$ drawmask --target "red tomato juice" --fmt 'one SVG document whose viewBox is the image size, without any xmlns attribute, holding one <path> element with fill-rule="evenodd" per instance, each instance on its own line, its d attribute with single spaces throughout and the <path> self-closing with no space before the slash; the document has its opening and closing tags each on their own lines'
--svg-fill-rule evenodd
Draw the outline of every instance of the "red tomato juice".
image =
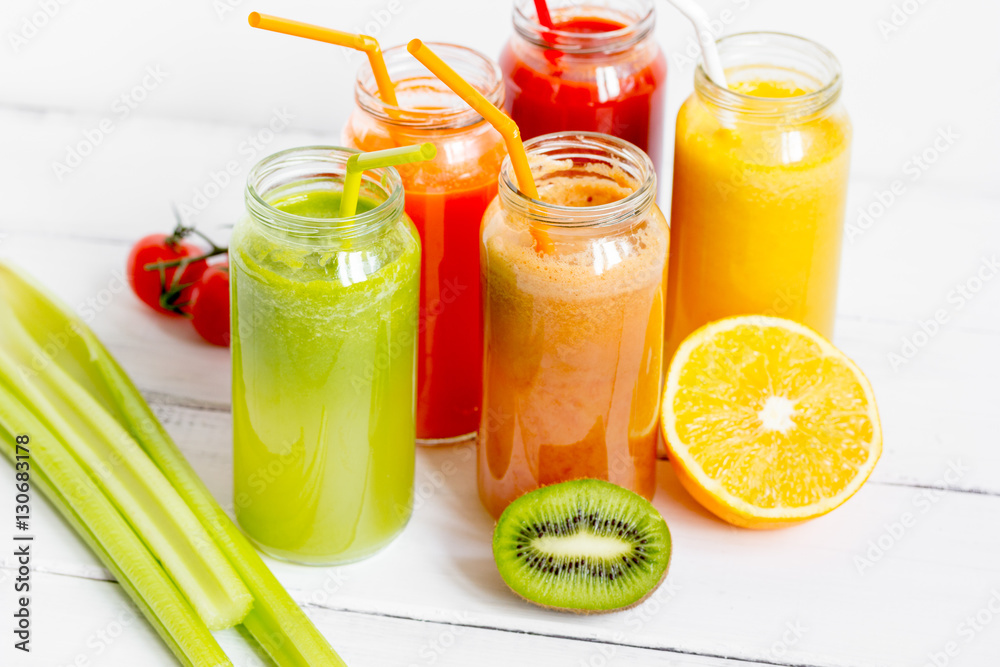
<svg viewBox="0 0 1000 667">
<path fill-rule="evenodd" d="M 417 431 L 418 437 L 432 438 L 441 434 L 461 434 L 473 432 L 478 426 L 482 371 L 481 358 L 479 237 L 480 223 L 484 211 L 497 193 L 497 184 L 494 180 L 467 188 L 442 192 L 406 192 L 406 211 L 418 229 L 422 242 L 422 271 L 418 347 L 418 356 L 422 361 L 417 383 Z"/>
<path fill-rule="evenodd" d="M 658 167 L 665 108 L 666 60 L 654 43 L 650 48 L 641 45 L 610 56 L 606 52 L 574 53 L 512 40 L 505 48 L 499 60 L 507 88 L 506 109 L 518 125 L 525 140 L 551 132 L 578 130 L 606 133 L 629 141 L 648 153 Z M 627 25 L 610 19 L 598 17 L 575 17 L 553 25 L 556 31 L 590 36 L 622 30 Z"/>
</svg>

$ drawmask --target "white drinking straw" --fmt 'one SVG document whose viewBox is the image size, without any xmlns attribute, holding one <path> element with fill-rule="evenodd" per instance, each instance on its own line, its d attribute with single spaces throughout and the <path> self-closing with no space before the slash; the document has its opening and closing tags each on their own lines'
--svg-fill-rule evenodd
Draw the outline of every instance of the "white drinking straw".
<svg viewBox="0 0 1000 667">
<path fill-rule="evenodd" d="M 702 8 L 692 0 L 667 0 L 691 21 L 694 26 L 701 48 L 703 59 L 709 78 L 722 88 L 728 88 L 725 72 L 722 67 L 715 41 L 710 28 L 710 20 Z"/>
</svg>

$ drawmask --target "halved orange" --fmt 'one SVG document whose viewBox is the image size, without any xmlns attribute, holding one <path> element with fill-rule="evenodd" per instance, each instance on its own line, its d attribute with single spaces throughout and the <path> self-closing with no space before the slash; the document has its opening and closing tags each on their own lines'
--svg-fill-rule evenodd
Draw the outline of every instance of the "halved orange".
<svg viewBox="0 0 1000 667">
<path fill-rule="evenodd" d="M 872 471 L 882 449 L 881 429 L 872 386 L 855 364 L 821 335 L 802 325 L 784 319 L 761 316 L 744 316 L 720 320 L 695 331 L 680 345 L 669 367 L 660 420 L 672 464 L 685 489 L 706 508 L 729 523 L 750 528 L 773 528 L 793 524 L 823 515 L 844 503 L 861 487 Z"/>
</svg>

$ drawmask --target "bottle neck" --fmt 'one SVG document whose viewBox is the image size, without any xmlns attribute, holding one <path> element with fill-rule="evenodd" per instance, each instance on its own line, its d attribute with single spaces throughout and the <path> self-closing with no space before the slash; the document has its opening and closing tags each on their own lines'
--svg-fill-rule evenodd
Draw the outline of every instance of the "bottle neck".
<svg viewBox="0 0 1000 667">
<path fill-rule="evenodd" d="M 383 52 L 389 77 L 394 84 L 398 105 L 390 105 L 382 100 L 370 65 L 366 63 L 359 69 L 355 85 L 355 96 L 358 107 L 370 117 L 392 126 L 423 130 L 443 130 L 469 127 L 484 123 L 484 119 L 408 53 L 404 46 L 395 46 Z M 464 79 L 499 108 L 504 105 L 504 92 L 503 77 L 498 65 L 486 56 L 466 47 L 440 43 L 427 43 L 435 52 Z"/>
<path fill-rule="evenodd" d="M 800 37 L 779 33 L 758 32 L 731 35 L 718 40 L 719 55 L 730 87 L 723 88 L 709 78 L 701 61 L 695 72 L 694 88 L 700 100 L 719 112 L 764 122 L 769 120 L 779 122 L 822 114 L 838 100 L 842 89 L 841 67 L 835 56 L 821 45 Z M 778 85 L 797 93 L 780 96 L 764 96 L 747 92 L 759 92 L 761 83 Z"/>
<path fill-rule="evenodd" d="M 312 146 L 286 150 L 267 157 L 256 165 L 249 174 L 245 194 L 246 207 L 251 219 L 270 234 L 292 244 L 334 249 L 348 242 L 355 248 L 379 237 L 403 214 L 404 201 L 402 184 L 398 172 L 391 167 L 366 171 L 362 178 L 360 197 L 377 202 L 377 206 L 351 217 L 309 217 L 290 213 L 274 205 L 290 198 L 304 198 L 315 192 L 324 191 L 342 192 L 347 160 L 356 150 L 326 146 Z"/>
<path fill-rule="evenodd" d="M 655 6 L 652 0 L 594 0 L 583 5 L 577 0 L 550 0 L 548 4 L 555 29 L 548 29 L 540 23 L 532 0 L 517 0 L 513 12 L 513 24 L 516 34 L 526 41 L 542 49 L 559 51 L 566 54 L 607 54 L 627 51 L 651 35 L 655 26 Z"/>
<path fill-rule="evenodd" d="M 505 213 L 544 225 L 551 234 L 578 234 L 604 235 L 626 229 L 647 217 L 655 202 L 656 176 L 652 163 L 645 153 L 629 142 L 603 134 L 584 132 L 563 132 L 539 136 L 524 143 L 541 200 L 529 198 L 519 191 L 509 157 L 504 160 L 499 180 L 499 200 Z M 595 192 L 619 193 L 623 196 L 595 205 L 581 205 L 587 198 L 579 196 L 582 188 Z"/>
</svg>

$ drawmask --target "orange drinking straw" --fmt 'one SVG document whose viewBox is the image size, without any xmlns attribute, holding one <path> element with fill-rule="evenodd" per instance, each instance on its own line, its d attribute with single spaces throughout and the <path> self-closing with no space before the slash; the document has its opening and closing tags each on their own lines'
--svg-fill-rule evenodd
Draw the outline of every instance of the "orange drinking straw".
<svg viewBox="0 0 1000 667">
<path fill-rule="evenodd" d="M 364 52 L 368 58 L 383 102 L 394 107 L 398 105 L 393 83 L 391 82 L 379 44 L 373 37 L 336 30 L 293 20 L 253 12 L 248 15 L 248 24 L 252 27 L 323 42 L 345 47 Z"/>
<path fill-rule="evenodd" d="M 534 3 L 536 10 L 537 17 L 541 25 L 549 29 L 554 29 L 554 25 L 551 16 L 546 0 L 534 0 Z"/>
<path fill-rule="evenodd" d="M 512 119 L 490 102 L 476 89 L 462 78 L 436 54 L 419 39 L 412 39 L 407 46 L 407 50 L 439 79 L 468 104 L 500 133 L 506 145 L 519 189 L 526 196 L 537 201 L 539 197 L 518 127 Z M 544 231 L 533 225 L 531 232 L 539 248 L 548 253 L 555 249 L 552 241 Z"/>
<path fill-rule="evenodd" d="M 449 66 L 419 39 L 412 39 L 407 46 L 407 50 L 457 95 L 467 103 L 499 132 L 505 141 L 520 191 L 531 199 L 538 199 L 538 194 L 521 139 L 519 129 L 514 121 L 490 102 L 477 90 L 463 79 Z"/>
</svg>

